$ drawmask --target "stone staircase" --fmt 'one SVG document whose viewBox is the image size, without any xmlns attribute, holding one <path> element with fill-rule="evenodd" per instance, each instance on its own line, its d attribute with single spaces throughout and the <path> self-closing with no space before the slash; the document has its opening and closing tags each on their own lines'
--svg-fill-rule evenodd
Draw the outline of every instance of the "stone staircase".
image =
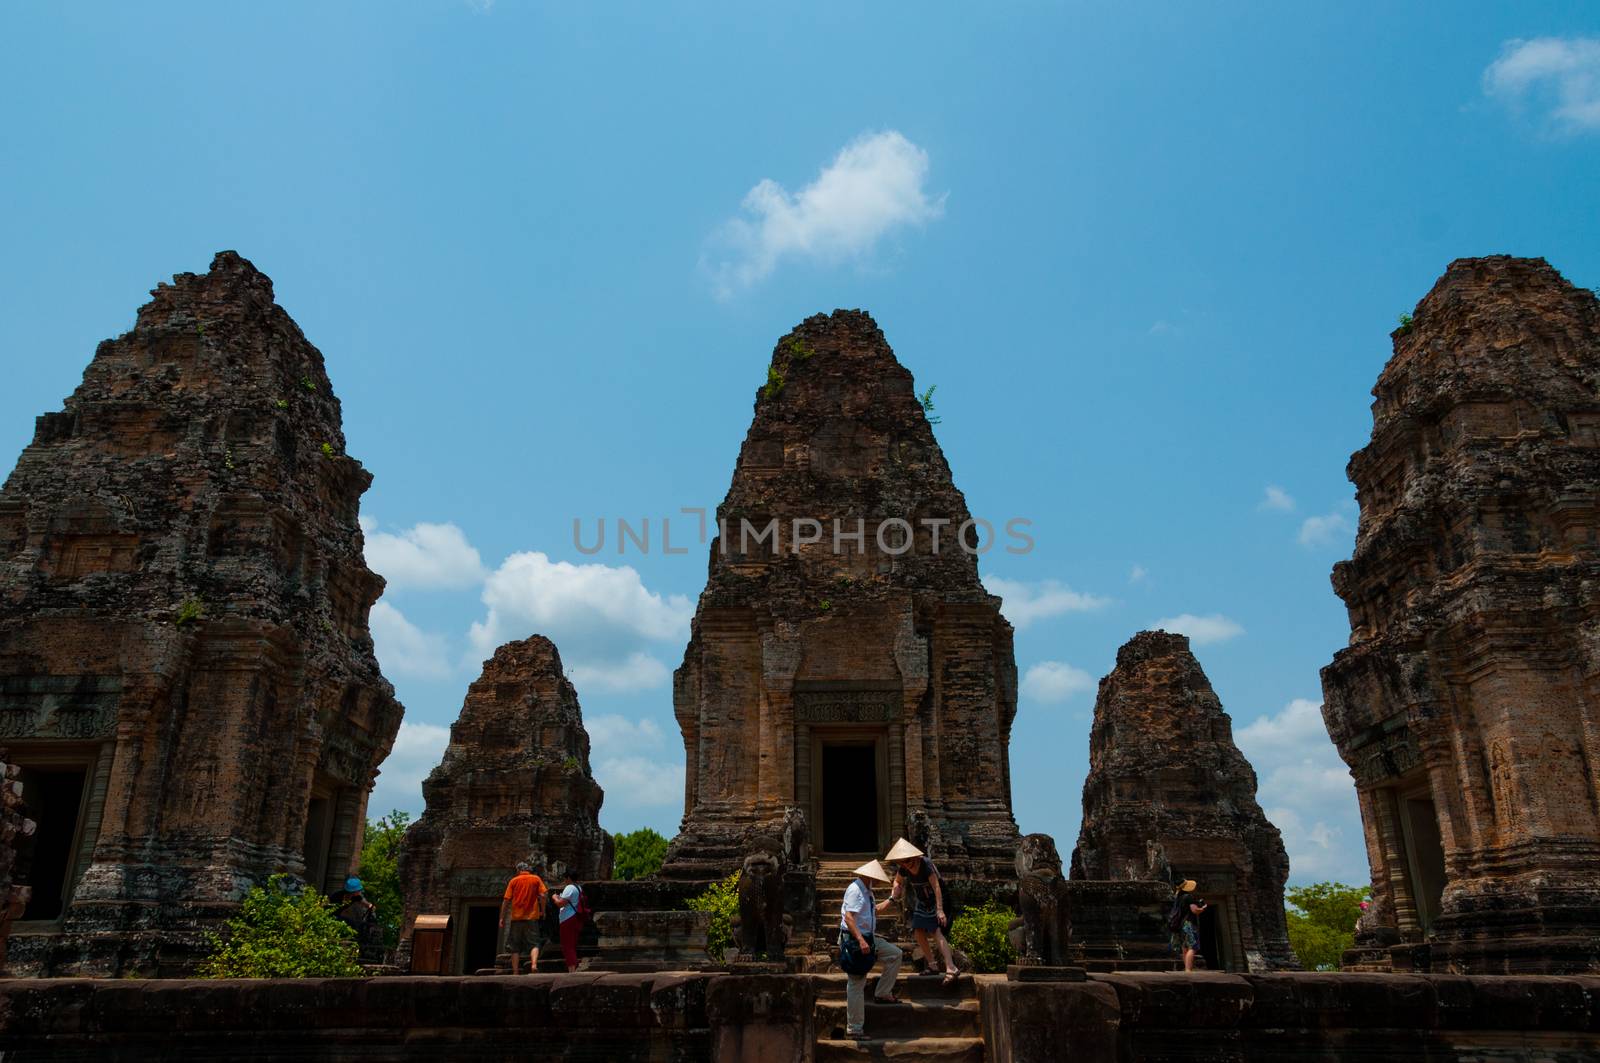
<svg viewBox="0 0 1600 1063">
<path fill-rule="evenodd" d="M 909 1063 L 982 1063 L 985 1059 L 976 986 L 971 976 L 962 976 L 955 984 L 945 987 L 937 977 L 907 977 L 904 972 L 895 987 L 904 1004 L 886 1005 L 872 1002 L 879 976 L 868 975 L 866 989 L 865 1039 L 857 1040 L 846 1036 L 845 976 L 841 974 L 817 975 L 815 1062 L 888 1059 Z"/>
</svg>

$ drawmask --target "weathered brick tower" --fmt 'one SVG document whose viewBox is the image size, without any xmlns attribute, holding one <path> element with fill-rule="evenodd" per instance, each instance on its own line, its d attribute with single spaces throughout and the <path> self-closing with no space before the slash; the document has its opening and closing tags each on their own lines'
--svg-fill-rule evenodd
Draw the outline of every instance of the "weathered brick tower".
<svg viewBox="0 0 1600 1063">
<path fill-rule="evenodd" d="M 1290 867 L 1279 831 L 1268 821 L 1256 798 L 1256 773 L 1234 743 L 1230 720 L 1183 635 L 1148 631 L 1137 634 L 1118 651 L 1116 668 L 1100 682 L 1090 742 L 1090 771 L 1083 790 L 1083 819 L 1070 873 L 1077 880 L 1195 880 L 1210 907 L 1200 923 L 1201 949 L 1212 969 L 1262 971 L 1298 967 L 1288 943 L 1282 894 Z"/>
<path fill-rule="evenodd" d="M 1322 672 L 1327 728 L 1357 782 L 1376 903 L 1362 923 L 1346 966 L 1474 972 L 1569 972 L 1600 968 L 1600 590 L 1600 306 L 1592 293 L 1573 287 L 1543 260 L 1498 256 L 1454 261 L 1394 338 L 1394 354 L 1374 388 L 1372 440 L 1348 464 L 1361 507 L 1354 557 L 1334 567 L 1333 586 L 1350 609 L 1351 641 Z"/>
<path fill-rule="evenodd" d="M 1017 692 L 1011 628 L 979 581 L 976 557 L 960 543 L 969 514 L 906 371 L 869 315 L 856 310 L 809 318 L 777 344 L 727 495 L 717 512 L 720 530 L 673 695 L 687 756 L 685 817 L 663 872 L 671 878 L 714 878 L 737 868 L 753 837 L 781 833 L 787 810 L 798 809 L 808 822 L 812 847 L 820 854 L 882 853 L 899 833 L 921 833 L 946 875 L 1010 879 L 1019 836 L 1012 816 L 1008 748 Z M 966 527 L 967 544 L 994 534 Z"/>
<path fill-rule="evenodd" d="M 407 955 L 417 914 L 448 914 L 456 928 L 446 970 L 469 974 L 494 965 L 497 952 L 497 924 L 503 890 L 517 861 L 530 858 L 545 871 L 550 886 L 558 888 L 557 873 L 571 868 L 582 883 L 611 876 L 611 839 L 597 823 L 604 793 L 590 773 L 590 746 L 575 688 L 565 676 L 556 646 L 541 635 L 500 646 L 470 687 L 442 760 L 422 785 L 427 809 L 406 833 L 398 864 L 406 917 L 401 934 L 401 963 Z"/>
<path fill-rule="evenodd" d="M 140 310 L 133 331 L 101 345 L 62 412 L 45 414 L 0 495 L 0 734 L 21 772 L 29 813 L 40 825 L 17 858 L 32 893 L 12 929 L 8 966 L 18 975 L 183 971 L 204 947 L 203 931 L 231 913 L 244 892 L 277 871 L 304 877 L 320 888 L 340 885 L 359 849 L 368 794 L 403 713 L 373 656 L 367 613 L 384 585 L 366 566 L 356 512 L 371 475 L 345 453 L 339 408 L 318 351 L 274 300 L 271 281 L 234 252 L 222 252 L 205 275 L 180 274 Z"/>
</svg>

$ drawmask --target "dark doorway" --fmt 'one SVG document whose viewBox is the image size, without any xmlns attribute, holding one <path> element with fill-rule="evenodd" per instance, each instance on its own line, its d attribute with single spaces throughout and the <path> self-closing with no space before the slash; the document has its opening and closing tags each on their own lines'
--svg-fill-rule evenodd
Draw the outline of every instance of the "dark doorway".
<svg viewBox="0 0 1600 1063">
<path fill-rule="evenodd" d="M 313 888 L 319 891 L 324 890 L 329 837 L 329 811 L 330 801 L 324 797 L 314 797 L 309 801 L 303 850 L 306 869 L 306 881 Z"/>
<path fill-rule="evenodd" d="M 1226 970 L 1225 958 L 1221 946 L 1219 930 L 1220 921 L 1217 902 L 1212 901 L 1198 918 L 1199 955 L 1203 958 L 1206 970 L 1219 971 Z"/>
<path fill-rule="evenodd" d="M 499 908 L 487 905 L 473 905 L 468 907 L 462 973 L 470 975 L 481 969 L 495 967 L 500 943 Z"/>
<path fill-rule="evenodd" d="M 1427 933 L 1440 913 L 1445 877 L 1444 857 L 1435 804 L 1428 797 L 1411 797 L 1403 801 L 1408 849 L 1407 854 L 1415 904 L 1423 930 Z"/>
<path fill-rule="evenodd" d="M 873 853 L 879 849 L 877 768 L 875 747 L 870 742 L 844 745 L 824 745 L 822 749 L 822 845 L 827 851 L 839 853 Z"/>
<path fill-rule="evenodd" d="M 84 769 L 37 770 L 25 768 L 21 776 L 23 787 L 22 797 L 29 815 L 38 825 L 35 834 L 22 842 L 18 857 L 23 879 L 33 890 L 22 916 L 23 920 L 60 918 L 72 868 L 85 776 Z"/>
</svg>

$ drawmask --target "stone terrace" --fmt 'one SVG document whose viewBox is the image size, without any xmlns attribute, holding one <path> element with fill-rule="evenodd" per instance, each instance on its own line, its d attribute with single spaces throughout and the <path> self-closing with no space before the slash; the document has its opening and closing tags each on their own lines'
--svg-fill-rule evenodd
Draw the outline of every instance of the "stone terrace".
<svg viewBox="0 0 1600 1063">
<path fill-rule="evenodd" d="M 420 1060 L 681 1061 L 702 1060 L 806 1063 L 839 1056 L 831 1038 L 835 976 L 743 976 L 711 974 L 579 975 L 260 981 L 39 979 L 0 982 L 0 1051 L 13 1061 L 270 1059 L 403 1061 Z M 962 1058 L 1016 1061 L 1392 1059 L 1578 1061 L 1600 1056 L 1600 977 L 1289 974 L 1231 975 L 1109 974 L 1080 983 L 1009 983 L 997 975 L 976 978 L 979 1042 L 961 1039 Z M 865 1045 L 858 1058 L 939 1059 L 912 1040 Z"/>
</svg>

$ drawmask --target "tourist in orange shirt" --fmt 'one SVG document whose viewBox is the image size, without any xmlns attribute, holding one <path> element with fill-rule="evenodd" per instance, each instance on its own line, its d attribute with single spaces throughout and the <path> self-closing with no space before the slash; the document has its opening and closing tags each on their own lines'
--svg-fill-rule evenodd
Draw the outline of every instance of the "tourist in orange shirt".
<svg viewBox="0 0 1600 1063">
<path fill-rule="evenodd" d="M 507 883 L 500 915 L 500 927 L 505 928 L 509 915 L 510 927 L 508 939 L 513 975 L 520 974 L 520 957 L 523 950 L 529 951 L 530 973 L 536 973 L 540 949 L 544 943 L 543 915 L 546 886 L 528 862 L 519 862 L 516 866 L 517 874 Z"/>
</svg>

